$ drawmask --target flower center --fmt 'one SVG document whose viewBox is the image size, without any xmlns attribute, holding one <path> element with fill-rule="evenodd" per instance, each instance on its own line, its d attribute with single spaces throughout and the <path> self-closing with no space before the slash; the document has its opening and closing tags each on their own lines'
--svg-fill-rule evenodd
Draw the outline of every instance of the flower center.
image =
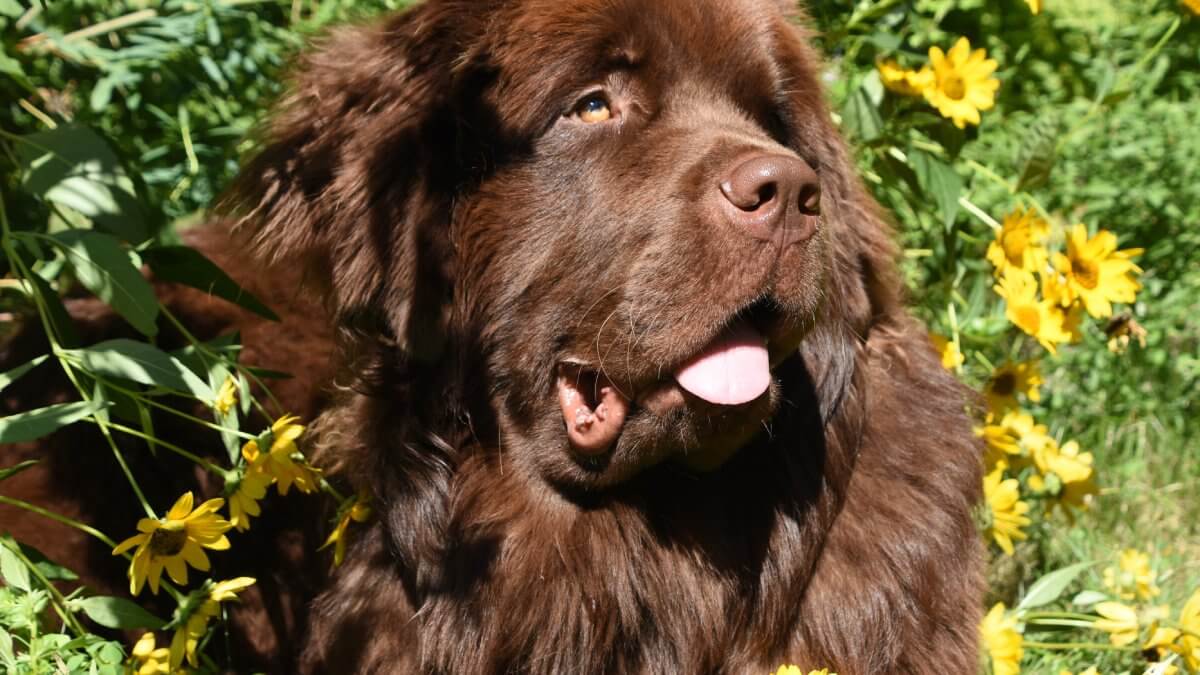
<svg viewBox="0 0 1200 675">
<path fill-rule="evenodd" d="M 1098 264 L 1092 261 L 1080 258 L 1076 258 L 1071 261 L 1072 272 L 1078 283 L 1085 288 L 1089 289 L 1095 289 L 1099 281 L 1099 268 Z"/>
<path fill-rule="evenodd" d="M 960 75 L 954 74 L 950 74 L 944 79 L 942 88 L 946 96 L 954 100 L 962 100 L 965 96 L 966 90 L 965 81 Z"/>
<path fill-rule="evenodd" d="M 177 555 L 182 551 L 187 540 L 187 533 L 185 523 L 177 521 L 168 521 L 150 535 L 149 548 L 152 554 L 159 557 L 169 557 Z"/>
<path fill-rule="evenodd" d="M 1015 391 L 1016 385 L 1016 377 L 1011 373 L 1003 373 L 994 378 L 991 383 L 991 389 L 997 396 L 1009 396 Z"/>
</svg>

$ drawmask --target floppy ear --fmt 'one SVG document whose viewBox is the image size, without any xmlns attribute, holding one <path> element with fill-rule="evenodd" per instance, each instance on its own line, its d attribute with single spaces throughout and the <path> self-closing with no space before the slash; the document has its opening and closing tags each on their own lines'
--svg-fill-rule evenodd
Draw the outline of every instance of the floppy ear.
<svg viewBox="0 0 1200 675">
<path fill-rule="evenodd" d="M 454 183 L 454 115 L 448 112 L 453 98 L 449 25 L 436 6 L 423 5 L 379 24 L 343 28 L 326 36 L 299 64 L 289 93 L 278 103 L 266 127 L 261 151 L 245 166 L 223 205 L 238 214 L 238 230 L 258 261 L 301 269 L 304 280 L 322 294 L 337 324 L 397 346 L 405 357 L 428 362 L 440 351 L 448 275 L 447 234 Z"/>
<path fill-rule="evenodd" d="M 239 212 L 239 230 L 258 260 L 301 268 L 306 281 L 320 291 L 341 332 L 344 367 L 353 379 L 313 427 L 317 459 L 325 468 L 381 495 L 380 515 L 389 535 L 390 550 L 419 584 L 438 551 L 457 446 L 438 433 L 461 426 L 450 422 L 459 411 L 448 340 L 454 259 L 449 241 L 455 190 L 459 184 L 458 103 L 469 90 L 454 69 L 462 66 L 463 19 L 472 15 L 450 2 L 428 2 L 373 25 L 349 27 L 330 34 L 299 62 L 290 93 L 280 102 L 266 128 L 262 149 L 244 168 L 226 203 Z"/>
<path fill-rule="evenodd" d="M 810 33 L 802 27 L 805 16 L 780 17 L 775 30 L 776 49 L 787 85 L 792 148 L 817 166 L 822 188 L 821 213 L 828 237 L 830 270 L 824 311 L 828 314 L 802 346 L 802 353 L 815 385 L 825 421 L 830 421 L 848 393 L 855 373 L 858 353 L 863 349 L 870 332 L 892 322 L 902 310 L 901 287 L 892 230 L 882 216 L 881 209 L 862 185 L 840 132 L 834 125 L 817 75 L 823 61 L 810 45 Z"/>
</svg>

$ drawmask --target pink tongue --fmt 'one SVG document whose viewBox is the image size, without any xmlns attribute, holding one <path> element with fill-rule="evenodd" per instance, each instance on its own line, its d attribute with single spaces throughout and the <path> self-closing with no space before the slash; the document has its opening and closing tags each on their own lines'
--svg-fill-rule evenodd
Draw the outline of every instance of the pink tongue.
<svg viewBox="0 0 1200 675">
<path fill-rule="evenodd" d="M 727 329 L 695 357 L 676 372 L 675 377 L 681 387 L 698 397 L 712 403 L 722 405 L 737 405 L 747 403 L 761 396 L 769 387 L 771 380 L 768 353 L 761 335 L 746 323 L 738 322 Z"/>
</svg>

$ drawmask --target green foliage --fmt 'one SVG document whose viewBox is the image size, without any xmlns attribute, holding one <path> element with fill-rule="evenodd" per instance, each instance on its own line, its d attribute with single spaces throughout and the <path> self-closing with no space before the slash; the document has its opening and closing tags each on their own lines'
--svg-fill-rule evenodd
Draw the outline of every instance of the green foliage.
<svg viewBox="0 0 1200 675">
<path fill-rule="evenodd" d="M 1100 577 L 1122 547 L 1149 550 L 1164 593 L 1157 601 L 1177 608 L 1200 580 L 1200 501 L 1185 498 L 1200 491 L 1200 431 L 1194 393 L 1200 386 L 1200 115 L 1200 20 L 1176 0 L 1048 0 L 1038 16 L 1019 0 L 815 0 L 810 3 L 836 115 L 871 191 L 895 217 L 915 309 L 936 332 L 949 336 L 968 358 L 958 373 L 970 385 L 982 388 L 1002 362 L 1039 358 L 1046 385 L 1026 407 L 1060 443 L 1071 437 L 1094 456 L 1099 491 L 1086 511 L 1035 517 L 1014 558 L 994 555 L 991 596 L 1013 608 L 1031 641 L 1088 634 L 1094 606 L 1114 597 Z M 0 375 L 0 390 L 51 358 L 68 373 L 82 400 L 0 418 L 0 443 L 37 438 L 73 421 L 96 425 L 119 459 L 116 433 L 155 439 L 148 411 L 167 397 L 189 396 L 211 409 L 211 420 L 191 420 L 219 429 L 228 451 L 228 468 L 190 456 L 234 491 L 251 477 L 241 447 L 252 438 L 264 452 L 275 440 L 271 431 L 254 438 L 240 429 L 245 416 L 263 408 L 249 396 L 251 383 L 270 375 L 238 362 L 237 335 L 168 353 L 153 344 L 160 328 L 176 321 L 156 300 L 141 271 L 209 292 L 270 319 L 274 314 L 199 253 L 179 245 L 177 231 L 200 220 L 253 147 L 253 129 L 286 80 L 286 63 L 322 26 L 412 4 L 407 0 L 164 0 L 0 1 L 0 311 L 13 322 L 41 322 L 51 340 L 52 352 Z M 1012 327 L 993 289 L 996 279 L 985 255 L 999 221 L 1017 209 L 1031 209 L 1053 225 L 1050 246 L 1060 248 L 1065 227 L 1078 222 L 1117 234 L 1122 248 L 1141 247 L 1142 293 L 1118 313 L 1146 329 L 1146 344 L 1115 353 L 1106 348 L 1112 325 L 1087 319 L 1080 344 L 1062 346 L 1054 357 Z M 178 629 L 205 603 L 210 583 L 188 593 L 168 589 L 180 606 L 165 624 L 128 599 L 93 596 L 80 587 L 65 596 L 51 581 L 73 582 L 74 574 L 8 538 L 0 540 L 0 668 L 6 672 L 123 672 L 124 647 L 95 635 L 99 627 Z M 998 62 L 999 92 L 978 126 L 957 127 L 924 100 L 888 91 L 877 64 L 887 59 L 914 71 L 927 63 L 931 46 L 947 50 L 963 35 Z M 144 336 L 82 347 L 61 298 L 85 292 L 108 304 Z M 1023 666 L 1031 673 L 1098 666 L 1116 672 L 1145 665 L 1133 650 L 1027 650 Z M 1040 508 L 1050 497 L 1030 492 L 1031 468 L 1019 474 L 1024 498 Z M 0 467 L 0 482 L 31 465 Z M 219 671 L 223 665 L 202 658 L 198 671 Z M 217 404 L 228 393 L 238 405 L 226 409 Z M 169 505 L 144 505 L 156 517 Z"/>
</svg>

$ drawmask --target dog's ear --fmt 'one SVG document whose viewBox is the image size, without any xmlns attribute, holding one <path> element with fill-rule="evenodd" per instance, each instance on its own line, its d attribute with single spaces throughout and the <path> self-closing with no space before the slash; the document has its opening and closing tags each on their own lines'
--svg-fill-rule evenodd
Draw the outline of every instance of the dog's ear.
<svg viewBox="0 0 1200 675">
<path fill-rule="evenodd" d="M 844 140 L 833 122 L 818 75 L 823 61 L 810 45 L 811 35 L 804 27 L 805 17 L 797 14 L 780 16 L 774 31 L 775 46 L 788 93 L 786 112 L 793 150 L 817 167 L 821 180 L 821 209 L 823 225 L 827 230 L 830 257 L 824 320 L 801 349 L 813 379 L 826 421 L 831 418 L 849 390 L 855 371 L 857 357 L 871 332 L 892 321 L 902 307 L 900 279 L 892 230 L 883 217 L 881 209 L 862 185 Z"/>
<path fill-rule="evenodd" d="M 277 105 L 263 131 L 260 151 L 246 164 L 223 204 L 237 215 L 239 239 L 262 265 L 285 265 L 302 272 L 304 283 L 322 294 L 338 327 L 384 339 L 408 358 L 424 362 L 436 357 L 441 347 L 449 275 L 448 230 L 455 181 L 452 65 L 453 24 L 437 2 L 412 9 L 383 23 L 343 28 L 326 36 L 298 63 L 289 92 Z"/>
</svg>

